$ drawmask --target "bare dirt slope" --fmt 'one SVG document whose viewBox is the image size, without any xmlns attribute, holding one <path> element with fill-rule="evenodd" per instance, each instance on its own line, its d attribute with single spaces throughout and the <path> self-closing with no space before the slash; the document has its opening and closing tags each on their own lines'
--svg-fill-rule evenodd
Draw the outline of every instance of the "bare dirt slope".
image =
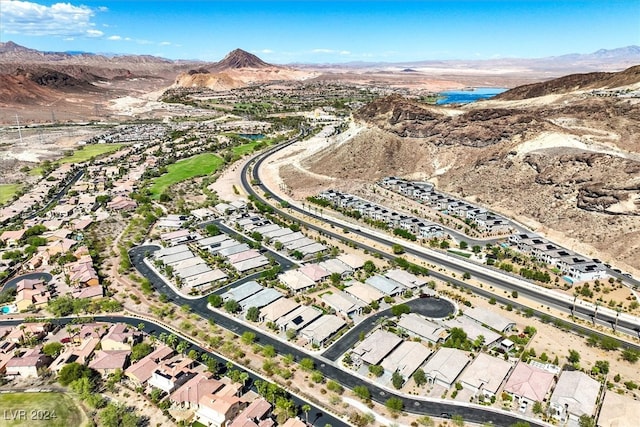
<svg viewBox="0 0 640 427">
<path fill-rule="evenodd" d="M 543 100 L 484 102 L 454 110 L 421 105 L 395 96 L 379 100 L 359 111 L 356 119 L 370 127 L 347 142 L 330 150 L 322 151 L 303 162 L 310 171 L 338 178 L 340 182 L 357 181 L 372 181 L 388 175 L 431 179 L 441 190 L 457 194 L 519 219 L 538 231 L 565 242 L 569 246 L 591 256 L 640 269 L 640 259 L 636 256 L 640 248 L 640 100 L 636 98 L 590 96 L 582 92 Z M 284 181 L 295 189 L 310 183 L 299 174 Z M 312 187 L 316 190 L 320 183 L 315 182 Z"/>
</svg>

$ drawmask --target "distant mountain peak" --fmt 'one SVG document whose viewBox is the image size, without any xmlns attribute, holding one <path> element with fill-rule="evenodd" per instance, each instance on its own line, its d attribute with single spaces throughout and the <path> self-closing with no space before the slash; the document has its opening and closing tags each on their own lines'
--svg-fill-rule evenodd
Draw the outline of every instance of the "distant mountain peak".
<svg viewBox="0 0 640 427">
<path fill-rule="evenodd" d="M 235 49 L 227 54 L 221 61 L 214 64 L 213 68 L 217 70 L 248 68 L 266 68 L 273 66 L 265 62 L 255 55 L 252 54 L 241 49 Z"/>
<path fill-rule="evenodd" d="M 0 53 L 21 52 L 38 52 L 34 50 L 20 45 L 13 42 L 13 41 L 10 41 L 6 42 L 0 42 Z"/>
</svg>

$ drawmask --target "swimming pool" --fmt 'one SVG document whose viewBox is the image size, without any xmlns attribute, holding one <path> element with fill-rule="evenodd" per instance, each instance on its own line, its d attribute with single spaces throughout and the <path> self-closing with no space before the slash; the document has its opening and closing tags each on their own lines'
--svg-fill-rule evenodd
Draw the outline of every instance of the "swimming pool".
<svg viewBox="0 0 640 427">
<path fill-rule="evenodd" d="M 15 307 L 9 306 L 3 306 L 0 310 L 2 313 L 3 314 L 7 314 L 12 313 L 16 311 Z"/>
</svg>

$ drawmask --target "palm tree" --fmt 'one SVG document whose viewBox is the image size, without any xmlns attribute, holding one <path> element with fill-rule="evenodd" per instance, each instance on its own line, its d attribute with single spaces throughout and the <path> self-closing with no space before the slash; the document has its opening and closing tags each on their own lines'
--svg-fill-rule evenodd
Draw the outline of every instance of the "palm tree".
<svg viewBox="0 0 640 427">
<path fill-rule="evenodd" d="M 618 322 L 620 313 L 621 313 L 621 310 L 618 306 L 616 309 L 616 313 L 615 324 L 614 331 L 617 331 Z"/>
<path fill-rule="evenodd" d="M 184 354 L 189 346 L 189 344 L 185 341 L 180 341 L 178 344 L 176 349 L 179 353 Z"/>
<path fill-rule="evenodd" d="M 308 404 L 303 404 L 301 408 L 302 410 L 305 414 L 306 421 L 307 425 L 309 424 L 308 417 L 308 413 L 311 409 L 310 405 Z"/>
<path fill-rule="evenodd" d="M 249 374 L 245 371 L 244 371 L 240 373 L 239 378 L 244 388 L 244 385 L 245 387 L 247 381 L 249 378 Z"/>
<path fill-rule="evenodd" d="M 138 322 L 137 328 L 139 331 L 143 331 L 145 328 L 145 324 L 144 322 L 140 322 L 139 324 Z"/>
<path fill-rule="evenodd" d="M 178 342 L 178 337 L 173 334 L 167 335 L 166 342 L 170 347 L 175 348 Z"/>
<path fill-rule="evenodd" d="M 167 337 L 168 337 L 166 333 L 165 332 L 161 332 L 158 337 L 159 339 L 162 343 L 166 343 L 167 341 Z"/>
<path fill-rule="evenodd" d="M 594 325 L 596 323 L 598 310 L 600 304 L 597 300 L 595 303 L 595 309 L 594 314 L 593 321 Z"/>
<path fill-rule="evenodd" d="M 576 290 L 573 294 L 574 297 L 573 301 L 573 305 L 571 313 L 573 318 L 575 311 L 576 301 L 578 296 L 578 292 Z"/>
</svg>

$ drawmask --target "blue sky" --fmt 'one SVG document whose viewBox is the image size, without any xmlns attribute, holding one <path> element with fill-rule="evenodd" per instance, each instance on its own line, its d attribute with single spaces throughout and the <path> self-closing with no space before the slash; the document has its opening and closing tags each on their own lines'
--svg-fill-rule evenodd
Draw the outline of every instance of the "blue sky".
<svg viewBox="0 0 640 427">
<path fill-rule="evenodd" d="M 608 49 L 640 44 L 640 0 L 567 0 L 563 1 L 475 0 L 458 1 L 414 0 L 378 1 L 374 0 L 344 1 L 299 0 L 295 1 L 208 1 L 187 0 L 161 1 L 69 0 L 65 2 L 36 0 L 32 1 L 0 0 L 0 41 L 12 41 L 38 50 L 59 51 L 73 50 L 108 53 L 150 54 L 175 59 L 219 60 L 229 51 L 238 47 L 251 52 L 272 63 L 335 63 L 355 61 L 390 62 L 437 59 L 485 59 L 514 57 L 531 58 L 576 53 L 590 53 L 602 48 Z"/>
</svg>

